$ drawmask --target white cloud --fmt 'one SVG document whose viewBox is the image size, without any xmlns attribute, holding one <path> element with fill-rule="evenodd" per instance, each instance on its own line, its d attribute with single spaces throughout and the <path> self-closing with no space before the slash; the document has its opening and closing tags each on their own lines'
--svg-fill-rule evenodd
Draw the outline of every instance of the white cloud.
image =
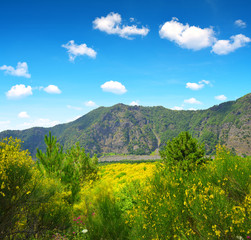
<svg viewBox="0 0 251 240">
<path fill-rule="evenodd" d="M 123 38 L 132 39 L 131 35 L 132 36 L 137 35 L 146 36 L 150 30 L 146 27 L 138 28 L 137 25 L 127 26 L 129 25 L 122 25 L 122 19 L 120 14 L 111 12 L 105 17 L 96 18 L 93 22 L 93 26 L 94 28 L 107 33 L 108 34 L 116 34 Z M 130 18 L 130 21 L 135 20 L 132 18 Z"/>
<path fill-rule="evenodd" d="M 202 84 L 200 83 L 210 84 L 210 81 L 206 80 L 203 80 L 198 83 Z"/>
<path fill-rule="evenodd" d="M 161 28 L 159 32 L 160 37 L 163 38 L 173 41 L 179 45 L 180 47 L 195 50 L 199 50 L 208 47 L 212 46 L 215 41 L 216 40 L 214 36 L 215 34 L 212 28 L 204 28 L 204 29 L 194 26 L 189 26 L 189 24 L 183 25 L 182 23 L 178 22 L 177 18 L 173 17 L 171 21 L 167 21 Z"/>
<path fill-rule="evenodd" d="M 44 88 L 45 93 L 46 92 L 52 94 L 60 94 L 61 92 L 61 91 L 57 86 L 53 85 L 50 85 Z"/>
<path fill-rule="evenodd" d="M 130 106 L 139 106 L 139 101 L 132 101 L 130 104 Z"/>
<path fill-rule="evenodd" d="M 86 105 L 84 106 L 91 107 L 97 107 L 97 104 L 94 102 L 90 100 L 91 101 L 88 101 L 84 103 Z"/>
<path fill-rule="evenodd" d="M 52 127 L 60 123 L 59 121 L 55 121 L 48 119 L 38 118 L 40 119 L 33 120 L 35 121 L 28 122 L 24 122 L 24 123 L 20 125 L 20 128 L 24 129 L 28 128 L 37 127 Z"/>
<path fill-rule="evenodd" d="M 23 111 L 25 112 L 21 112 L 18 114 L 18 118 L 29 118 L 30 116 L 26 113 L 28 112 Z"/>
<path fill-rule="evenodd" d="M 28 72 L 28 66 L 26 62 L 18 62 L 16 69 L 14 67 L 10 66 L 8 66 L 4 65 L 0 67 L 0 70 L 4 70 L 6 74 L 7 74 L 15 76 L 30 78 L 31 76 Z"/>
<path fill-rule="evenodd" d="M 191 82 L 186 83 L 186 88 L 188 88 L 192 90 L 197 90 L 202 89 L 205 85 L 206 83 L 206 85 L 210 84 L 210 81 L 204 80 L 200 81 L 197 85 L 197 83 L 189 83 Z"/>
<path fill-rule="evenodd" d="M 74 40 L 72 40 L 67 43 L 68 44 L 63 44 L 62 47 L 66 48 L 69 55 L 69 59 L 70 61 L 74 61 L 77 56 L 86 55 L 92 58 L 95 58 L 97 54 L 97 53 L 94 49 L 87 47 L 87 45 L 86 44 L 82 44 L 78 45 L 74 43 Z"/>
<path fill-rule="evenodd" d="M 234 51 L 239 48 L 244 47 L 247 43 L 251 41 L 251 39 L 242 34 L 237 34 L 239 35 L 232 36 L 231 35 L 230 40 L 219 40 L 213 45 L 212 52 L 213 52 L 219 55 L 224 55 L 229 54 L 229 53 Z"/>
<path fill-rule="evenodd" d="M 228 98 L 227 97 L 223 95 L 218 95 L 220 96 L 215 96 L 216 101 L 217 100 L 224 101 Z"/>
<path fill-rule="evenodd" d="M 189 108 L 188 110 L 196 111 L 198 110 L 194 108 Z"/>
<path fill-rule="evenodd" d="M 107 82 L 106 82 L 102 85 L 101 86 L 102 90 L 106 92 L 111 92 L 117 94 L 123 94 L 127 92 L 127 91 L 124 85 L 123 86 L 120 82 L 114 81 L 109 81 Z"/>
<path fill-rule="evenodd" d="M 67 108 L 77 110 L 79 111 L 82 110 L 82 109 L 83 108 L 74 106 L 68 105 L 67 104 Z"/>
<path fill-rule="evenodd" d="M 246 28 L 247 25 L 246 24 L 243 20 L 239 19 L 234 22 L 235 26 L 242 28 Z"/>
<path fill-rule="evenodd" d="M 193 104 L 202 104 L 202 103 L 194 98 L 189 98 L 191 99 L 186 99 L 185 98 L 184 103 Z"/>
<path fill-rule="evenodd" d="M 183 107 L 175 106 L 172 108 L 170 109 L 174 110 L 183 110 Z"/>
<path fill-rule="evenodd" d="M 11 87 L 11 88 L 6 94 L 7 97 L 11 99 L 16 99 L 31 95 L 33 94 L 32 91 L 32 90 L 31 86 L 24 87 L 26 86 L 22 84 L 19 85 L 16 85 Z"/>
<path fill-rule="evenodd" d="M 186 88 L 188 88 L 192 90 L 198 90 L 204 87 L 204 84 L 191 83 L 189 82 L 187 83 L 186 84 Z"/>
</svg>

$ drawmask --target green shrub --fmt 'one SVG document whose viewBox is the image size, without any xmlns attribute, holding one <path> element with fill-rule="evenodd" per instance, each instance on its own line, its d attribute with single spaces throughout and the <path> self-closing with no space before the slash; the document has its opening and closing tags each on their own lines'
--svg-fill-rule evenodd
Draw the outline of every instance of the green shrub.
<svg viewBox="0 0 251 240">
<path fill-rule="evenodd" d="M 104 192 L 100 192 L 98 198 L 97 205 L 91 206 L 88 210 L 87 220 L 86 224 L 88 231 L 88 236 L 92 239 L 98 239 L 109 240 L 113 239 L 120 240 L 124 240 L 128 239 L 129 232 L 129 228 L 125 223 L 125 218 L 124 220 L 123 212 L 117 204 L 114 198 L 108 194 Z"/>
</svg>

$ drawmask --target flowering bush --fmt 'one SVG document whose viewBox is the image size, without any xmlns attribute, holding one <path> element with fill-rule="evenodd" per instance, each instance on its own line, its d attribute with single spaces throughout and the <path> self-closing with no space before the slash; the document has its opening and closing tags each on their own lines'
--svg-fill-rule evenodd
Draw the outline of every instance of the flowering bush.
<svg viewBox="0 0 251 240">
<path fill-rule="evenodd" d="M 35 191 L 36 185 L 36 180 L 34 177 L 35 172 L 34 165 L 32 159 L 27 151 L 21 150 L 21 141 L 10 137 L 9 139 L 5 138 L 0 143 L 0 236 L 6 236 L 10 234 L 15 228 L 18 223 L 22 217 L 26 212 L 31 204 L 31 201 Z"/>
<path fill-rule="evenodd" d="M 163 163 L 117 164 L 109 164 L 96 169 L 91 167 L 88 156 L 77 145 L 67 152 L 62 162 L 62 166 L 58 165 L 55 174 L 55 166 L 34 164 L 28 152 L 21 149 L 21 141 L 10 138 L 0 141 L 0 239 L 21 239 L 133 239 L 250 239 L 251 211 L 250 175 L 251 163 L 251 157 L 244 158 L 232 155 L 224 146 L 217 146 L 215 159 L 199 167 L 187 168 L 179 164 L 175 166 Z M 73 183 L 76 179 L 79 193 L 78 201 L 72 199 Z M 51 169 L 46 174 L 45 168 Z"/>
<path fill-rule="evenodd" d="M 65 192 L 60 182 L 55 179 L 47 177 L 41 175 L 27 150 L 25 151 L 21 149 L 21 140 L 11 138 L 0 141 L 0 238 L 14 237 L 22 239 L 31 237 L 32 236 L 43 236 L 47 231 L 55 229 L 64 229 L 70 226 L 69 224 L 69 220 L 71 213 L 71 208 L 69 204 L 66 200 L 69 196 L 69 193 Z"/>
</svg>

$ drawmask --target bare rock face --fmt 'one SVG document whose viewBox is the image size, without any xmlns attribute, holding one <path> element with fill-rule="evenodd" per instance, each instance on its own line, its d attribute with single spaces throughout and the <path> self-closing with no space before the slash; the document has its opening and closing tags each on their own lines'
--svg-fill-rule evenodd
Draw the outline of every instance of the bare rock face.
<svg viewBox="0 0 251 240">
<path fill-rule="evenodd" d="M 136 108 L 129 107 L 125 105 L 119 104 L 110 111 L 103 116 L 100 122 L 97 123 L 93 126 L 95 130 L 95 137 L 101 146 L 101 151 L 105 153 L 109 152 L 122 153 L 128 154 L 133 152 L 136 153 L 140 151 L 149 154 L 157 148 L 157 142 L 156 138 L 151 138 L 146 130 L 150 130 L 146 127 L 147 121 L 146 117 Z"/>
<path fill-rule="evenodd" d="M 245 115 L 247 116 L 241 118 L 239 122 L 242 124 L 231 124 L 230 123 L 228 127 L 222 129 L 222 133 L 225 132 L 225 135 L 222 134 L 221 136 L 224 141 L 225 145 L 230 149 L 234 149 L 238 155 L 243 155 L 241 154 L 250 155 L 251 147 L 251 118 L 250 114 Z"/>
</svg>

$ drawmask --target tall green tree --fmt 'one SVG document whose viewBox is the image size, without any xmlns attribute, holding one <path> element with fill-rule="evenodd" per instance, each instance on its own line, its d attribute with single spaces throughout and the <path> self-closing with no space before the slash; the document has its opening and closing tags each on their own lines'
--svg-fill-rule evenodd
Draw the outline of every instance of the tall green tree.
<svg viewBox="0 0 251 240">
<path fill-rule="evenodd" d="M 166 165 L 173 166 L 178 166 L 185 170 L 192 170 L 196 168 L 196 166 L 200 165 L 206 161 L 204 144 L 199 144 L 197 140 L 191 136 L 192 135 L 188 132 L 181 132 L 178 136 L 172 139 L 171 141 L 169 140 L 164 147 L 160 152 L 160 155 Z"/>
<path fill-rule="evenodd" d="M 64 184 L 68 186 L 72 193 L 72 201 L 74 201 L 78 199 L 78 194 L 81 188 L 81 185 L 83 185 L 85 181 L 91 179 L 95 179 L 97 176 L 97 165 L 98 161 L 96 156 L 95 156 L 91 158 L 89 154 L 86 154 L 85 149 L 80 147 L 79 143 L 77 141 L 77 143 L 67 150 L 64 156 L 64 160 L 61 179 Z"/>
<path fill-rule="evenodd" d="M 59 176 L 62 170 L 64 157 L 63 150 L 62 146 L 61 145 L 57 143 L 57 139 L 56 137 L 51 135 L 51 132 L 49 132 L 49 136 L 45 135 L 44 141 L 46 145 L 46 151 L 44 154 L 41 150 L 37 149 L 37 153 L 36 156 L 38 160 L 38 166 L 41 171 L 41 167 L 43 167 L 43 168 L 47 174 L 52 175 L 50 174 L 55 174 Z"/>
</svg>

